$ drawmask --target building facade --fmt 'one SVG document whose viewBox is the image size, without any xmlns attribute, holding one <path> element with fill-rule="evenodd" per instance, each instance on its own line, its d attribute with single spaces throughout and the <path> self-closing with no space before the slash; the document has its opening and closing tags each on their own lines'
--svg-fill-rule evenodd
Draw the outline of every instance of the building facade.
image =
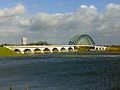
<svg viewBox="0 0 120 90">
<path fill-rule="evenodd" d="M 27 38 L 26 37 L 22 37 L 21 40 L 21 45 L 26 45 L 27 43 Z"/>
</svg>

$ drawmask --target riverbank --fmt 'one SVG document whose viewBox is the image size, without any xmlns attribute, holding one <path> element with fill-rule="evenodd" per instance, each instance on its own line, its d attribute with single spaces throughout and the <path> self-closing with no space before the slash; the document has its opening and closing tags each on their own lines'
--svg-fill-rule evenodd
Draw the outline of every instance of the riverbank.
<svg viewBox="0 0 120 90">
<path fill-rule="evenodd" d="M 116 46 L 115 45 L 113 46 L 107 46 L 106 51 L 109 52 L 120 52 L 120 45 Z"/>
<path fill-rule="evenodd" d="M 83 47 L 77 48 L 78 51 L 77 52 L 73 52 L 59 53 L 57 55 L 60 55 L 57 57 L 75 57 L 75 56 L 77 57 L 82 56 L 90 56 L 94 55 L 92 56 L 96 55 L 111 54 L 109 55 L 113 54 L 111 55 L 116 54 L 120 54 L 120 46 L 107 46 L 106 50 L 104 51 L 91 51 L 90 48 L 86 47 L 88 48 Z M 28 53 L 24 54 L 20 53 L 16 53 L 16 52 L 5 47 L 0 47 L 0 56 L 28 56 L 35 55 L 37 54 L 32 54 Z M 52 54 L 54 53 L 43 53 L 44 54 L 41 53 L 36 55 L 41 55 L 39 56 L 44 55 L 50 55 L 53 54 L 51 55 L 56 57 L 56 54 L 57 53 Z M 77 56 L 75 55 L 73 54 L 75 54 L 78 53 L 78 55 Z"/>
<path fill-rule="evenodd" d="M 109 52 L 111 53 L 105 52 L 92 52 L 88 51 L 90 52 L 69 52 L 59 53 L 55 53 L 41 54 L 35 54 L 31 56 L 35 58 L 37 57 L 38 59 L 38 57 L 43 58 L 90 58 L 103 57 L 120 57 L 120 53 L 113 53 Z"/>
<path fill-rule="evenodd" d="M 26 56 L 24 54 L 18 53 L 15 52 L 4 47 L 0 47 L 0 56 Z"/>
</svg>

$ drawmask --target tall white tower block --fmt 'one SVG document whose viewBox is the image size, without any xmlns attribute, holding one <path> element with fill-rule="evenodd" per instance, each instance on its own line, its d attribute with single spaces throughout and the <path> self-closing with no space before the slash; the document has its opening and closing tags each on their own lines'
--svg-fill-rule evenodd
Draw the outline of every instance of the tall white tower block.
<svg viewBox="0 0 120 90">
<path fill-rule="evenodd" d="M 22 45 L 26 45 L 27 43 L 27 38 L 26 37 L 22 37 L 21 42 Z"/>
</svg>

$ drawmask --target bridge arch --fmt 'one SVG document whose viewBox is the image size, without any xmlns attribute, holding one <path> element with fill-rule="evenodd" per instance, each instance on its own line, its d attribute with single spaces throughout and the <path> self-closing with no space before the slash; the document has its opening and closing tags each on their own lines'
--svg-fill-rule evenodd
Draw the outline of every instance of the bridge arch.
<svg viewBox="0 0 120 90">
<path fill-rule="evenodd" d="M 68 50 L 68 52 L 73 52 L 75 50 L 73 48 L 69 47 Z"/>
<path fill-rule="evenodd" d="M 43 51 L 43 53 L 50 53 L 51 52 L 49 48 L 45 48 Z"/>
<path fill-rule="evenodd" d="M 67 51 L 63 46 L 60 50 L 60 52 L 67 52 Z"/>
<path fill-rule="evenodd" d="M 53 53 L 56 53 L 60 51 L 56 48 L 54 48 L 52 49 Z"/>
<path fill-rule="evenodd" d="M 84 35 L 76 35 L 69 41 L 69 45 L 95 45 L 95 43 L 92 38 L 88 35 L 86 34 L 82 34 Z"/>
<path fill-rule="evenodd" d="M 17 53 L 21 53 L 22 52 L 18 49 L 13 50 Z"/>
<path fill-rule="evenodd" d="M 25 49 L 24 52 L 26 54 L 31 54 L 33 52 L 29 49 Z"/>
<path fill-rule="evenodd" d="M 35 54 L 40 54 L 41 52 L 42 51 L 38 48 L 34 49 L 34 51 Z"/>
</svg>

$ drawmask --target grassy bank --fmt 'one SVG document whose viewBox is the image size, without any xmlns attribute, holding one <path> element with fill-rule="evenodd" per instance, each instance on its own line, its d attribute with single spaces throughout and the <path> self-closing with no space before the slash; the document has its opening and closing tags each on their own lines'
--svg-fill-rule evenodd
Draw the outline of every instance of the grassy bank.
<svg viewBox="0 0 120 90">
<path fill-rule="evenodd" d="M 109 52 L 120 52 L 120 46 L 107 46 L 106 51 Z"/>
<path fill-rule="evenodd" d="M 93 50 L 100 52 L 107 52 L 116 53 L 120 53 L 120 46 L 105 46 L 106 48 L 106 50 L 104 51 L 99 50 L 101 51 L 97 50 L 94 49 L 94 48 L 83 46 L 77 48 L 78 52 L 87 52 L 92 50 L 95 51 Z"/>
<path fill-rule="evenodd" d="M 19 53 L 15 53 L 15 52 L 4 47 L 0 47 L 0 56 L 23 56 L 23 54 Z"/>
</svg>

